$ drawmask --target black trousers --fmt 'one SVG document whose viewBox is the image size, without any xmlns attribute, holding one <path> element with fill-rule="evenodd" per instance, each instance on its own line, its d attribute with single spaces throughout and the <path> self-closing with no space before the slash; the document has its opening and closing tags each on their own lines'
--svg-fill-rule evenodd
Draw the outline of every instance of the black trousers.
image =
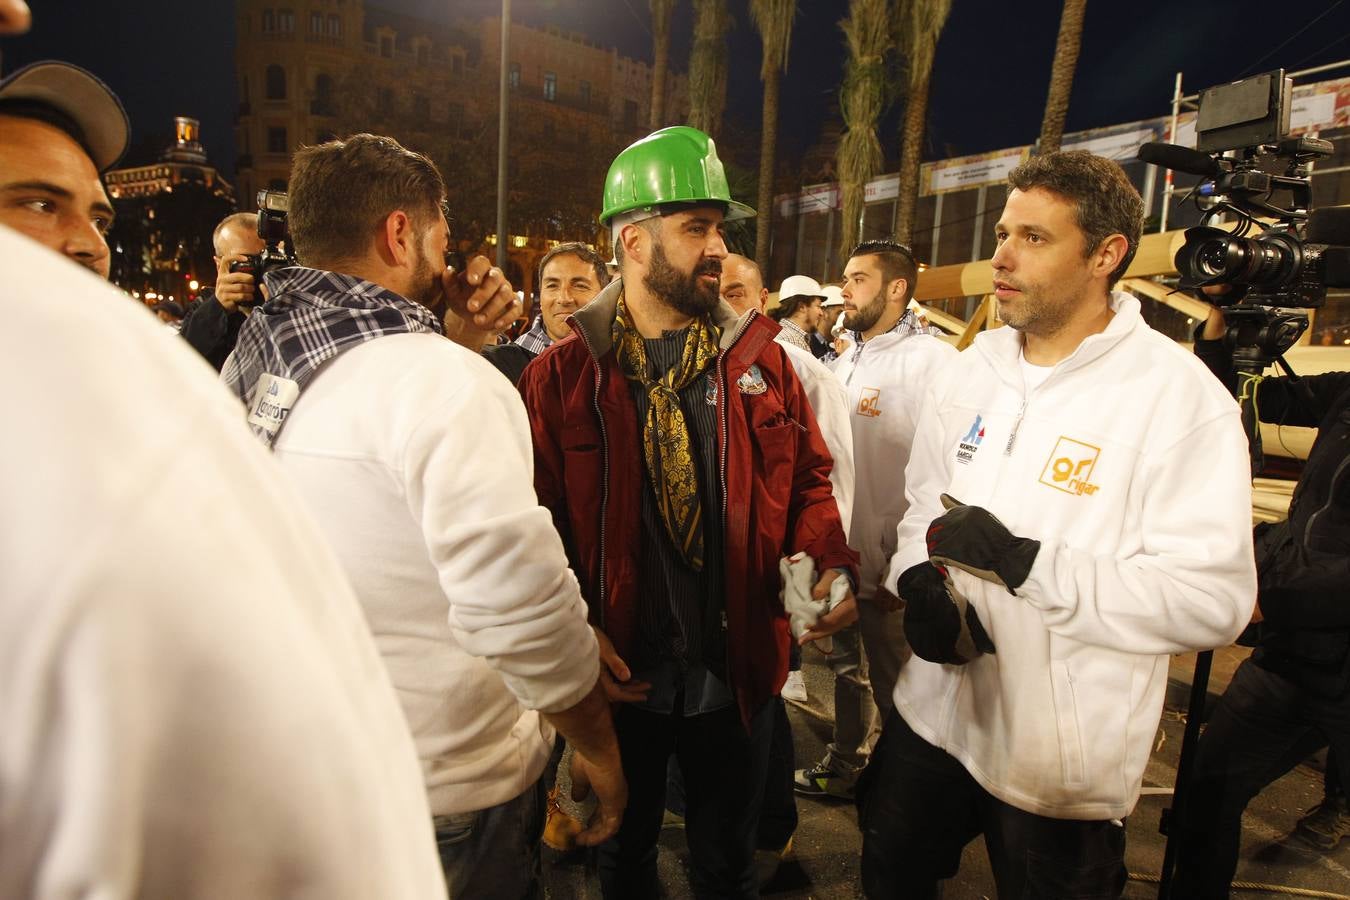
<svg viewBox="0 0 1350 900">
<path fill-rule="evenodd" d="M 767 704 L 753 719 L 748 733 L 735 706 L 700 715 L 683 716 L 679 697 L 672 714 L 655 713 L 624 704 L 615 709 L 614 722 L 630 797 L 618 834 L 599 848 L 598 865 L 603 896 L 608 900 L 646 900 L 660 896 L 656 859 L 666 795 L 668 761 L 673 754 L 679 766 L 685 793 L 685 831 L 691 858 L 690 882 L 697 898 L 754 898 L 758 896 L 753 863 L 758 822 L 774 719 L 774 703 Z"/>
<path fill-rule="evenodd" d="M 964 845 L 983 833 L 1000 899 L 1044 898 L 1048 900 L 1103 900 L 1120 897 L 1127 875 L 1124 865 L 1125 828 L 1118 822 L 1061 820 L 1035 815 L 1008 805 L 986 792 L 954 757 L 920 738 L 893 709 L 858 785 L 860 825 L 863 831 L 862 884 L 866 897 L 923 900 L 942 897 L 940 882 L 957 874 Z"/>
<path fill-rule="evenodd" d="M 1327 743 L 1350 750 L 1350 698 L 1329 699 L 1311 695 L 1287 679 L 1248 660 L 1241 665 L 1217 704 L 1197 747 L 1194 770 L 1181 829 L 1174 896 L 1199 899 L 1228 898 L 1240 846 L 1242 814 L 1252 797 Z M 1350 784 L 1350 752 L 1332 753 L 1340 786 Z"/>
</svg>

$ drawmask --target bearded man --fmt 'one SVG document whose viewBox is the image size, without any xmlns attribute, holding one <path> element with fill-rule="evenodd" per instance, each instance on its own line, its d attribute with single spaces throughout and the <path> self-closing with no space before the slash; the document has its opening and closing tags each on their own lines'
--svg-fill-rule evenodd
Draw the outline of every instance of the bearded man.
<svg viewBox="0 0 1350 900">
<path fill-rule="evenodd" d="M 682 126 L 660 130 L 621 152 L 608 173 L 601 221 L 612 229 L 621 277 L 567 319 L 574 335 L 554 343 L 525 370 L 520 383 L 534 435 L 536 492 L 562 534 L 601 646 L 601 676 L 611 699 L 630 799 L 619 833 L 599 849 L 601 882 L 605 898 L 659 896 L 656 861 L 669 757 L 678 759 L 686 791 L 686 829 L 697 896 L 756 897 L 753 856 L 775 698 L 786 678 L 790 645 L 788 621 L 779 597 L 779 558 L 801 551 L 816 563 L 815 598 L 826 599 L 836 578 L 854 578 L 856 555 L 849 549 L 830 484 L 831 461 L 808 400 L 770 322 L 754 309 L 739 315 L 719 297 L 724 221 L 754 214 L 732 199 L 712 140 L 696 129 Z M 851 588 L 801 641 L 829 635 L 856 618 Z"/>
</svg>

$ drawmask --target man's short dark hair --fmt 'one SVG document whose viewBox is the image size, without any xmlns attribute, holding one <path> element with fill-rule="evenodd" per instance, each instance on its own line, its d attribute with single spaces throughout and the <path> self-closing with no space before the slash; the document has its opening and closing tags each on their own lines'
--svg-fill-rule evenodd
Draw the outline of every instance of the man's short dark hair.
<svg viewBox="0 0 1350 900">
<path fill-rule="evenodd" d="M 60 110 L 39 101 L 23 99 L 0 100 L 0 116 L 8 116 L 36 121 L 49 125 L 63 132 L 80 146 L 84 152 L 92 161 L 95 155 L 91 148 L 84 131 L 74 119 Z"/>
<path fill-rule="evenodd" d="M 362 258 L 369 250 L 372 234 L 391 213 L 402 209 L 418 227 L 428 227 L 441 213 L 446 191 L 444 182 L 434 163 L 425 155 L 406 149 L 393 138 L 363 133 L 298 150 L 294 157 L 290 181 L 288 224 L 295 251 L 303 264 L 320 266 Z"/>
<path fill-rule="evenodd" d="M 536 282 L 536 292 L 542 289 L 543 273 L 548 264 L 555 258 L 562 255 L 573 255 L 592 266 L 595 272 L 597 283 L 601 288 L 605 287 L 610 280 L 605 261 L 591 246 L 581 242 L 565 242 L 557 245 L 548 251 L 541 260 L 538 267 Z"/>
<path fill-rule="evenodd" d="M 904 279 L 906 283 L 906 292 L 903 299 L 906 304 L 913 298 L 917 283 L 918 270 L 916 261 L 909 247 L 896 241 L 888 239 L 877 239 L 860 242 L 850 253 L 849 258 L 868 255 L 877 257 L 883 280 L 883 289 L 896 279 Z"/>
<path fill-rule="evenodd" d="M 1110 235 L 1121 234 L 1127 239 L 1128 247 L 1122 260 L 1109 276 L 1108 287 L 1112 287 L 1126 271 L 1139 246 L 1144 212 L 1142 199 L 1118 163 L 1083 151 L 1061 151 L 1031 158 L 1011 171 L 1008 181 L 1012 188 L 1025 192 L 1035 188 L 1042 188 L 1074 202 L 1077 224 L 1086 239 L 1085 256 L 1090 256 Z"/>
</svg>

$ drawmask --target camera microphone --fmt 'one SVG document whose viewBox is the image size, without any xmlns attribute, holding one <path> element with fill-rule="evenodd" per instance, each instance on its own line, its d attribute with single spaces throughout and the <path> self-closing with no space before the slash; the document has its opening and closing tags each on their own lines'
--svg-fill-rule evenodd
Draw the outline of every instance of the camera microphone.
<svg viewBox="0 0 1350 900">
<path fill-rule="evenodd" d="M 1142 161 L 1176 171 L 1199 176 L 1208 179 L 1217 179 L 1225 172 L 1220 164 L 1208 154 L 1187 147 L 1161 142 L 1147 142 L 1140 147 L 1137 158 Z"/>
</svg>

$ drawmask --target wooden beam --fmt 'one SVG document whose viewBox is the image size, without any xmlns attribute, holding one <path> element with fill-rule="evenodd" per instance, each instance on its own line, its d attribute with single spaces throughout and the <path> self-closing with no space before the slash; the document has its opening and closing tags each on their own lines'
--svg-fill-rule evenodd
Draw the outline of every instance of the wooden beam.
<svg viewBox="0 0 1350 900">
<path fill-rule="evenodd" d="M 970 263 L 928 268 L 919 277 L 915 296 L 921 303 L 967 296 L 989 295 L 993 289 L 993 271 L 989 259 Z M 1184 242 L 1184 230 L 1143 235 L 1136 255 L 1125 275 L 1132 278 L 1175 274 L 1174 259 L 1176 251 Z"/>
<path fill-rule="evenodd" d="M 1172 293 L 1163 285 L 1143 278 L 1125 278 L 1117 285 L 1120 289 L 1132 291 L 1177 310 L 1186 316 L 1202 321 L 1208 317 L 1210 305 L 1180 292 Z"/>
<path fill-rule="evenodd" d="M 979 306 L 964 331 L 960 334 L 957 344 L 957 350 L 965 350 L 973 341 L 975 337 L 983 328 L 986 322 L 990 319 L 994 301 L 994 297 L 990 295 L 983 298 Z"/>
<path fill-rule="evenodd" d="M 938 309 L 921 305 L 924 317 L 931 323 L 940 327 L 953 334 L 961 335 L 969 324 L 964 320 Z"/>
</svg>

